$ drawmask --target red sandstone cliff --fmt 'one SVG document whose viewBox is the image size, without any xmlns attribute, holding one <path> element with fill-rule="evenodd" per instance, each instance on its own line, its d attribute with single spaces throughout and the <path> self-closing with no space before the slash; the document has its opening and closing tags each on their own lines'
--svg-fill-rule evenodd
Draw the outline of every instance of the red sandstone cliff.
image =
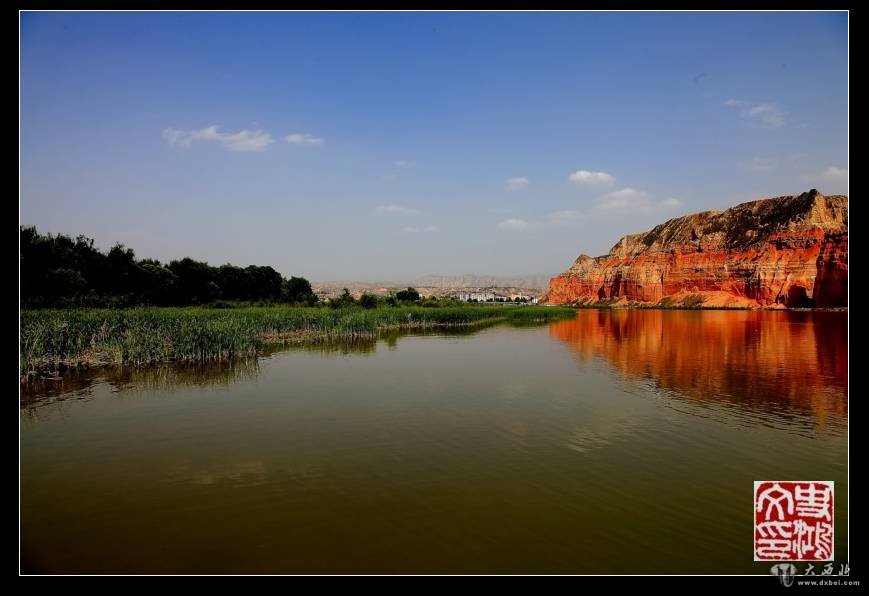
<svg viewBox="0 0 869 596">
<path fill-rule="evenodd" d="M 552 304 L 585 304 L 614 299 L 661 304 L 694 303 L 721 306 L 836 307 L 847 306 L 847 196 L 826 196 L 812 190 L 803 194 L 748 202 L 720 212 L 709 211 L 672 219 L 648 232 L 623 237 L 605 256 L 594 258 L 581 254 L 568 270 L 551 280 L 545 300 Z"/>
</svg>

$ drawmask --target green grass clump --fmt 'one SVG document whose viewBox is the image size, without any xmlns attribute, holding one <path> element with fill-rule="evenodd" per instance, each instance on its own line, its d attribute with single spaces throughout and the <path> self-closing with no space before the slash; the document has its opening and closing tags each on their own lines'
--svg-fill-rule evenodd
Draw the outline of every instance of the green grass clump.
<svg viewBox="0 0 869 596">
<path fill-rule="evenodd" d="M 573 310 L 566 308 L 525 306 L 521 307 L 460 305 L 435 308 L 412 306 L 365 308 L 356 307 L 335 309 L 289 306 L 222 308 L 190 307 L 110 309 L 42 309 L 21 311 L 20 373 L 76 366 L 91 366 L 107 364 L 142 364 L 170 360 L 194 360 L 205 361 L 258 353 L 266 344 L 293 341 L 322 341 L 332 339 L 372 338 L 384 330 L 407 328 L 429 328 L 463 326 L 499 321 L 542 322 L 573 316 Z"/>
</svg>

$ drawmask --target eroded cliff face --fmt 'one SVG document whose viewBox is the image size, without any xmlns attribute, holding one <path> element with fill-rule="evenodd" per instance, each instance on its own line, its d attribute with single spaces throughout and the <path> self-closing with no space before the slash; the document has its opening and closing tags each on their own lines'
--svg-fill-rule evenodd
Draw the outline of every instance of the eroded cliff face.
<svg viewBox="0 0 869 596">
<path fill-rule="evenodd" d="M 667 304 L 692 303 L 720 306 L 806 307 L 847 307 L 847 196 L 823 196 L 814 189 L 803 194 L 748 202 L 722 212 L 710 211 L 672 219 L 646 233 L 624 236 L 605 256 L 594 258 L 582 254 L 567 271 L 551 280 L 545 300 L 552 304 L 584 304 L 608 300 Z"/>
</svg>

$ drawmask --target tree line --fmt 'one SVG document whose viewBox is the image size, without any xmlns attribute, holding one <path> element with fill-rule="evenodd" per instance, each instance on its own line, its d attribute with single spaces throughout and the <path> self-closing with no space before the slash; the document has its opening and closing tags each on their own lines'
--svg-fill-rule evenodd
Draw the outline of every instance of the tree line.
<svg viewBox="0 0 869 596">
<path fill-rule="evenodd" d="M 443 306 L 455 304 L 456 301 L 445 299 L 439 299 L 431 297 L 422 301 L 419 293 L 415 288 L 409 287 L 384 297 L 364 291 L 358 299 L 352 295 L 349 289 L 345 287 L 340 295 L 328 299 L 328 305 L 333 308 L 341 308 L 357 306 L 367 309 L 372 309 L 382 305 L 395 307 L 404 304 L 420 304 L 424 306 Z"/>
<path fill-rule="evenodd" d="M 214 303 L 221 300 L 266 303 L 280 302 L 312 305 L 318 300 L 307 279 L 300 277 L 285 278 L 270 266 L 251 265 L 243 267 L 227 264 L 216 267 L 187 257 L 164 264 L 154 259 L 137 259 L 133 250 L 118 243 L 105 253 L 95 248 L 93 239 L 80 235 L 74 239 L 65 235 L 40 234 L 34 226 L 21 226 L 20 231 L 20 288 L 22 305 L 31 307 L 48 306 L 126 306 L 139 305 L 182 306 Z"/>
</svg>

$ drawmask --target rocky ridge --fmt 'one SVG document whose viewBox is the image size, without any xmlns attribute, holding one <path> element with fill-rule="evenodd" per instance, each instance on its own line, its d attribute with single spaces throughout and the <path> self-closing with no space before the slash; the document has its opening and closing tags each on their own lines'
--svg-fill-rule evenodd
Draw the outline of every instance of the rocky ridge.
<svg viewBox="0 0 869 596">
<path fill-rule="evenodd" d="M 607 255 L 594 258 L 583 254 L 563 273 L 551 279 L 545 299 L 550 304 L 639 303 L 666 305 L 744 306 L 755 307 L 845 307 L 847 303 L 848 203 L 846 195 L 824 196 L 815 189 L 801 194 L 747 202 L 723 211 L 708 211 L 671 219 L 647 232 L 625 236 L 616 243 Z"/>
</svg>

